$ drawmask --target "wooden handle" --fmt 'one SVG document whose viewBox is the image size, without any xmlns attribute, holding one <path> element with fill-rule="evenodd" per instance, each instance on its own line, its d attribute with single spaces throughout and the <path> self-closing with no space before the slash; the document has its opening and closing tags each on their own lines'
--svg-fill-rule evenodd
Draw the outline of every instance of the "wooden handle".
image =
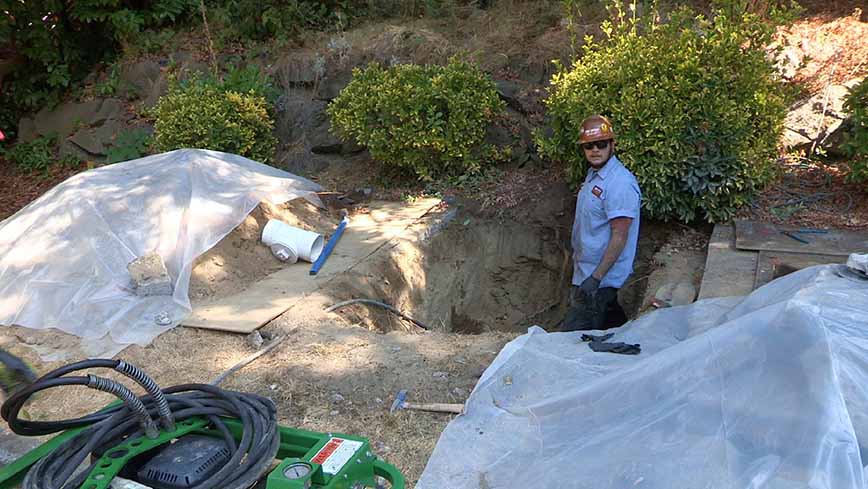
<svg viewBox="0 0 868 489">
<path fill-rule="evenodd" d="M 418 410 L 436 412 L 441 412 L 458 414 L 462 414 L 464 409 L 464 404 L 434 403 L 404 403 L 404 409 Z"/>
</svg>

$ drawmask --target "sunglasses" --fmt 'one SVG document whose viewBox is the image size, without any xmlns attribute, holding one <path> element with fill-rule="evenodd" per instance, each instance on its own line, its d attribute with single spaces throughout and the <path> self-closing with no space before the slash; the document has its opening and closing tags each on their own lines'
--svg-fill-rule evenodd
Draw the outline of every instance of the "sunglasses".
<svg viewBox="0 0 868 489">
<path fill-rule="evenodd" d="M 601 150 L 606 149 L 609 145 L 610 140 L 600 140 L 602 141 L 597 141 L 586 143 L 581 145 L 584 150 L 590 150 L 596 147 L 596 148 Z"/>
</svg>

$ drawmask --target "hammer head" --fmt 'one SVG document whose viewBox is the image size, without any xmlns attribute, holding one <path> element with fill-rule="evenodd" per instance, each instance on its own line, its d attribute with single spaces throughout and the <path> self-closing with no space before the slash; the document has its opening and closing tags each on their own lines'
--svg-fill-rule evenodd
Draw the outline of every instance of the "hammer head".
<svg viewBox="0 0 868 489">
<path fill-rule="evenodd" d="M 407 390 L 400 390 L 397 394 L 394 400 L 390 409 L 390 414 L 394 414 L 395 411 L 402 409 L 406 400 L 407 394 Z"/>
</svg>

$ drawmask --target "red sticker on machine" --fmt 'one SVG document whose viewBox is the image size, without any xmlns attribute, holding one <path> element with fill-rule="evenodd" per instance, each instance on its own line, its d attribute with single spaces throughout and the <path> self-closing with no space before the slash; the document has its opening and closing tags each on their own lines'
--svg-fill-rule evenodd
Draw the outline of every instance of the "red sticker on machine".
<svg viewBox="0 0 868 489">
<path fill-rule="evenodd" d="M 362 442 L 333 437 L 323 446 L 311 460 L 311 462 L 322 465 L 324 473 L 333 475 L 337 474 L 346 463 L 350 461 L 357 451 L 363 446 Z"/>
</svg>

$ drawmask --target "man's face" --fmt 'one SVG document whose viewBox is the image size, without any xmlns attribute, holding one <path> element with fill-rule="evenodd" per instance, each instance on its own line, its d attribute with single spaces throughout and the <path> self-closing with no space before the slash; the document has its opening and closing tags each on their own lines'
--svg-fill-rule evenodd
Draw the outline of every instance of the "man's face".
<svg viewBox="0 0 868 489">
<path fill-rule="evenodd" d="M 594 168 L 600 168 L 606 163 L 611 156 L 613 151 L 613 144 L 612 140 L 603 140 L 582 144 L 583 151 L 590 166 Z"/>
</svg>

